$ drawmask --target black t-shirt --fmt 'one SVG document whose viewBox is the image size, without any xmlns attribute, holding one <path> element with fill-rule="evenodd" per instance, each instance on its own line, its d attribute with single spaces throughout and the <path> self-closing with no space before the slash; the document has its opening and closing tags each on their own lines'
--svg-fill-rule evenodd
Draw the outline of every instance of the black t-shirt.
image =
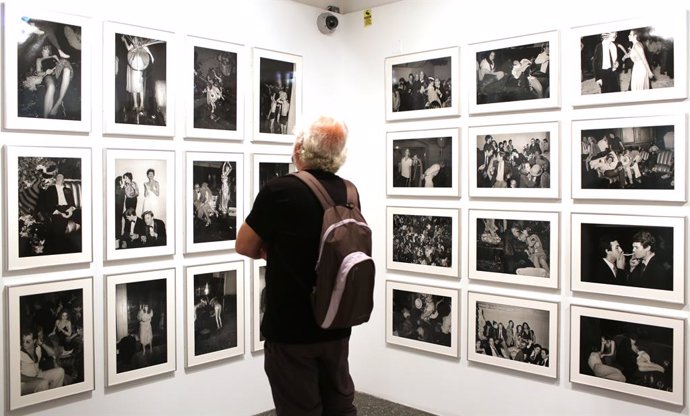
<svg viewBox="0 0 690 416">
<path fill-rule="evenodd" d="M 312 310 L 310 295 L 316 279 L 315 265 L 317 261 L 323 215 L 323 208 L 314 194 L 300 179 L 291 175 L 287 175 L 272 180 L 261 189 L 245 222 L 260 236 L 267 246 L 266 292 L 266 307 L 261 326 L 262 333 L 268 341 L 297 344 L 330 341 L 344 338 L 350 335 L 351 329 L 322 330 L 316 323 Z M 318 170 L 307 170 L 319 180 L 337 204 L 346 204 L 346 188 L 342 179 L 334 174 Z"/>
</svg>

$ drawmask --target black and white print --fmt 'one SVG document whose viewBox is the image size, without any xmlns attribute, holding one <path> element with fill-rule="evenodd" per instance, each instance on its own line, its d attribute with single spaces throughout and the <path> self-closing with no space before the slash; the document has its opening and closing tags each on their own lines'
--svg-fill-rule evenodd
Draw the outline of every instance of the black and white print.
<svg viewBox="0 0 690 416">
<path fill-rule="evenodd" d="M 193 224 L 193 243 L 202 243 L 235 240 L 237 231 L 237 163 L 233 161 L 210 161 L 194 160 L 193 165 L 193 191 L 192 211 L 193 218 L 189 219 Z"/>
<path fill-rule="evenodd" d="M 260 62 L 260 102 L 258 118 L 259 133 L 291 135 L 296 121 L 296 111 L 293 107 L 296 103 L 295 76 L 296 77 L 296 63 L 261 57 Z"/>
<path fill-rule="evenodd" d="M 392 65 L 392 79 L 394 80 L 392 88 L 392 112 L 399 112 L 452 107 L 452 77 L 451 56 L 446 56 L 433 59 L 409 62 Z"/>
<path fill-rule="evenodd" d="M 451 217 L 424 215 L 403 215 L 393 214 L 393 234 L 392 257 L 394 262 L 423 265 L 448 268 L 452 266 L 453 258 L 451 253 L 454 250 L 452 236 L 453 219 Z"/>
<path fill-rule="evenodd" d="M 232 130 L 237 130 L 238 84 L 238 53 L 198 46 L 194 46 L 194 98 L 193 127 L 199 129 Z"/>
<path fill-rule="evenodd" d="M 452 330 L 452 297 L 435 295 L 430 293 L 421 293 L 394 289 L 392 297 L 393 329 L 392 336 L 400 337 L 443 346 L 450 347 L 453 335 Z"/>
<path fill-rule="evenodd" d="M 450 188 L 453 184 L 453 144 L 452 137 L 424 138 L 393 140 L 393 155 L 392 172 L 388 172 L 394 177 L 393 187 L 432 188 Z"/>
<path fill-rule="evenodd" d="M 270 162 L 259 162 L 259 189 L 263 188 L 269 181 L 278 177 L 283 176 L 296 171 L 294 163 Z"/>
<path fill-rule="evenodd" d="M 266 264 L 265 260 L 260 259 L 252 261 L 253 266 L 252 283 L 252 351 L 259 351 L 263 349 L 265 339 L 261 331 L 261 325 L 266 307 Z"/>
<path fill-rule="evenodd" d="M 238 339 L 237 326 L 237 272 L 233 271 L 202 273 L 193 275 L 194 307 L 194 355 L 198 356 L 237 346 Z"/>
</svg>

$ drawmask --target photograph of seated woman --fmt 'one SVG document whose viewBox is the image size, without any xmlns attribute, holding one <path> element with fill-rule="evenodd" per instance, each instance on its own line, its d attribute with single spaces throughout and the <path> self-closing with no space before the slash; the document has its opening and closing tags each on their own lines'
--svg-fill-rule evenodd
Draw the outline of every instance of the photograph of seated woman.
<svg viewBox="0 0 690 416">
<path fill-rule="evenodd" d="M 450 347 L 452 335 L 451 298 L 443 296 L 399 290 L 393 290 L 393 335 L 404 338 Z"/>
<path fill-rule="evenodd" d="M 81 120 L 81 27 L 26 17 L 22 17 L 20 24 L 21 34 L 17 48 L 19 86 L 18 95 L 18 116 L 23 117 L 68 120 Z"/>
<path fill-rule="evenodd" d="M 525 308 L 482 302 L 477 302 L 477 332 L 475 341 L 476 353 L 542 366 L 549 366 L 549 318 L 548 311 L 532 310 Z"/>
<path fill-rule="evenodd" d="M 477 188 L 550 188 L 550 165 L 550 132 L 532 132 L 526 133 L 483 135 L 477 136 Z"/>
<path fill-rule="evenodd" d="M 497 103 L 545 98 L 550 98 L 549 65 L 550 61 L 549 48 L 549 42 L 544 42 L 480 52 L 476 55 L 477 63 L 477 104 Z"/>
<path fill-rule="evenodd" d="M 237 232 L 237 220 L 236 216 L 237 206 L 237 169 L 236 162 L 226 161 L 193 161 L 193 196 L 192 200 L 193 238 L 194 243 L 216 242 L 234 240 Z"/>
<path fill-rule="evenodd" d="M 163 363 L 167 360 L 166 281 L 165 279 L 154 280 L 116 285 L 116 328 L 115 332 L 117 349 L 117 373 L 129 371 Z"/>
<path fill-rule="evenodd" d="M 580 323 L 580 373 L 606 379 L 662 390 L 673 391 L 672 379 L 673 329 L 635 323 L 582 316 Z"/>
<path fill-rule="evenodd" d="M 534 221 L 488 218 L 477 218 L 477 257 L 476 262 L 478 271 L 482 271 L 549 278 L 550 272 L 549 260 L 550 232 L 550 221 Z"/>
<path fill-rule="evenodd" d="M 393 183 L 395 187 L 408 187 L 447 188 L 452 186 L 452 169 L 451 164 L 453 148 L 451 137 L 439 137 L 435 138 L 403 139 L 393 141 L 393 160 L 392 167 Z"/>
<path fill-rule="evenodd" d="M 77 383 L 84 381 L 83 320 L 81 316 L 83 293 L 81 289 L 24 296 L 20 298 L 20 315 L 21 338 L 20 355 L 21 390 L 24 395 Z"/>
<path fill-rule="evenodd" d="M 432 109 L 451 107 L 452 103 L 451 90 L 451 57 L 443 57 L 438 59 L 411 62 L 392 66 L 393 91 L 392 112 L 398 112 Z"/>
<path fill-rule="evenodd" d="M 453 246 L 452 241 L 452 217 L 419 216 L 415 215 L 395 215 L 393 217 L 393 261 L 411 264 L 417 264 L 444 267 L 451 267 Z"/>
<path fill-rule="evenodd" d="M 194 274 L 194 355 L 197 356 L 238 346 L 237 321 L 237 271 L 232 271 Z"/>
<path fill-rule="evenodd" d="M 674 125 L 656 126 L 587 130 L 582 130 L 581 141 L 581 183 L 583 189 L 674 189 Z"/>
</svg>

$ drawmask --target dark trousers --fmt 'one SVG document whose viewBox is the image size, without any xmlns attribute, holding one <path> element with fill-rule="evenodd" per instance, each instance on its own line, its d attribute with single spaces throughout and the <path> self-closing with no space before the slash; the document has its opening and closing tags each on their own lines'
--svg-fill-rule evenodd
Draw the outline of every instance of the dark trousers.
<svg viewBox="0 0 690 416">
<path fill-rule="evenodd" d="M 601 87 L 601 93 L 618 92 L 622 91 L 621 90 L 619 76 L 618 72 L 608 69 L 610 70 L 602 70 L 601 75 L 602 84 Z"/>
<path fill-rule="evenodd" d="M 265 358 L 264 368 L 270 383 L 277 416 L 356 416 L 356 409 L 353 404 L 354 394 L 354 385 L 349 372 L 348 358 L 349 348 L 349 337 L 341 340 L 308 344 L 288 344 L 266 341 L 264 346 Z"/>
</svg>

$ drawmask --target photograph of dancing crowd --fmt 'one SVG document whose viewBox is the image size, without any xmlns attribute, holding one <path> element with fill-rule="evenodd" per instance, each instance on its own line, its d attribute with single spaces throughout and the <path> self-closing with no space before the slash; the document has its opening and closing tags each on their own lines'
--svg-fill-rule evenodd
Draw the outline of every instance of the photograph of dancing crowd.
<svg viewBox="0 0 690 416">
<path fill-rule="evenodd" d="M 551 229 L 549 221 L 535 221 L 508 219 L 485 218 L 477 218 L 477 225 L 476 258 L 477 270 L 481 271 L 548 278 L 550 274 L 550 251 Z"/>
<path fill-rule="evenodd" d="M 450 347 L 452 338 L 452 301 L 450 297 L 394 289 L 392 298 L 393 326 L 393 336 Z"/>
<path fill-rule="evenodd" d="M 644 27 L 584 36 L 580 38 L 581 61 L 581 94 L 585 95 L 626 91 L 637 91 L 670 87 L 674 86 L 674 39 L 661 36 L 655 27 Z"/>
<path fill-rule="evenodd" d="M 447 188 L 452 186 L 452 167 L 450 162 L 453 149 L 451 137 L 440 137 L 436 138 L 426 138 L 393 140 L 393 175 L 395 187 L 408 187 Z"/>
<path fill-rule="evenodd" d="M 673 391 L 673 329 L 636 323 L 585 316 L 580 316 L 580 346 L 579 369 L 580 374 L 667 391 Z"/>
<path fill-rule="evenodd" d="M 192 201 L 193 229 L 193 243 L 217 242 L 235 240 L 237 231 L 237 185 L 236 181 L 237 169 L 236 162 L 228 161 L 193 161 L 193 180 L 194 184 Z"/>
<path fill-rule="evenodd" d="M 581 185 L 583 189 L 674 189 L 674 125 L 617 128 L 581 130 Z"/>
<path fill-rule="evenodd" d="M 18 101 L 18 117 L 70 120 L 81 120 L 81 74 L 82 64 L 81 27 L 43 20 L 34 19 L 24 16 L 19 23 L 20 34 L 17 47 Z"/>
<path fill-rule="evenodd" d="M 116 33 L 114 38 L 115 46 L 115 123 L 160 126 L 166 126 L 167 88 L 166 84 L 167 58 L 167 41 L 153 39 L 137 36 Z"/>
<path fill-rule="evenodd" d="M 392 66 L 392 112 L 398 112 L 442 108 L 450 107 L 452 101 L 451 90 L 451 57 L 443 57 L 430 60 L 411 62 Z"/>
<path fill-rule="evenodd" d="M 453 246 L 452 237 L 452 229 L 453 225 L 451 217 L 393 214 L 393 261 L 398 262 L 443 267 L 451 267 Z"/>
<path fill-rule="evenodd" d="M 477 76 L 477 104 L 497 103 L 546 98 L 550 98 L 549 42 L 537 43 L 479 52 L 476 54 Z"/>
<path fill-rule="evenodd" d="M 277 134 L 291 134 L 295 126 L 296 119 L 295 111 L 291 111 L 295 103 L 295 73 L 296 67 L 294 63 L 265 58 L 260 58 L 260 111 L 258 123 L 260 133 Z"/>
<path fill-rule="evenodd" d="M 532 309 L 515 306 L 484 302 L 476 302 L 476 324 L 477 332 L 475 342 L 475 353 L 527 363 L 535 365 L 549 367 L 549 312 L 545 310 Z"/>
<path fill-rule="evenodd" d="M 550 132 L 532 132 L 530 133 L 518 133 L 483 135 L 477 135 L 477 188 L 550 188 L 551 167 Z"/>
<path fill-rule="evenodd" d="M 115 285 L 115 318 L 116 326 L 115 331 L 117 350 L 117 374 L 167 362 L 167 350 L 166 283 L 166 279 L 152 280 L 119 284 Z"/>
<path fill-rule="evenodd" d="M 193 276 L 194 284 L 194 355 L 197 356 L 230 348 L 237 346 L 237 270 L 197 274 Z"/>
<path fill-rule="evenodd" d="M 194 54 L 194 128 L 225 130 L 237 130 L 237 54 L 230 52 L 195 46 Z"/>
<path fill-rule="evenodd" d="M 81 158 L 18 157 L 18 206 L 19 220 L 18 251 L 19 257 L 54 255 L 82 252 L 81 211 L 82 204 L 81 183 L 82 179 Z"/>
<path fill-rule="evenodd" d="M 21 396 L 82 382 L 85 376 L 83 340 L 83 289 L 78 289 L 22 296 L 19 301 L 20 309 L 19 314 L 21 346 L 15 346 L 20 348 L 20 370 L 21 384 Z"/>
<path fill-rule="evenodd" d="M 626 225 L 581 224 L 580 256 L 581 260 L 581 280 L 586 282 L 671 291 L 673 290 L 674 269 L 673 248 L 673 227 Z"/>
<path fill-rule="evenodd" d="M 115 178 L 115 229 L 116 249 L 127 249 L 147 247 L 165 246 L 169 243 L 166 228 L 167 217 L 166 206 L 167 191 L 165 181 L 158 181 L 157 172 L 164 172 L 165 161 L 121 160 L 116 160 L 116 172 L 124 172 Z"/>
</svg>

